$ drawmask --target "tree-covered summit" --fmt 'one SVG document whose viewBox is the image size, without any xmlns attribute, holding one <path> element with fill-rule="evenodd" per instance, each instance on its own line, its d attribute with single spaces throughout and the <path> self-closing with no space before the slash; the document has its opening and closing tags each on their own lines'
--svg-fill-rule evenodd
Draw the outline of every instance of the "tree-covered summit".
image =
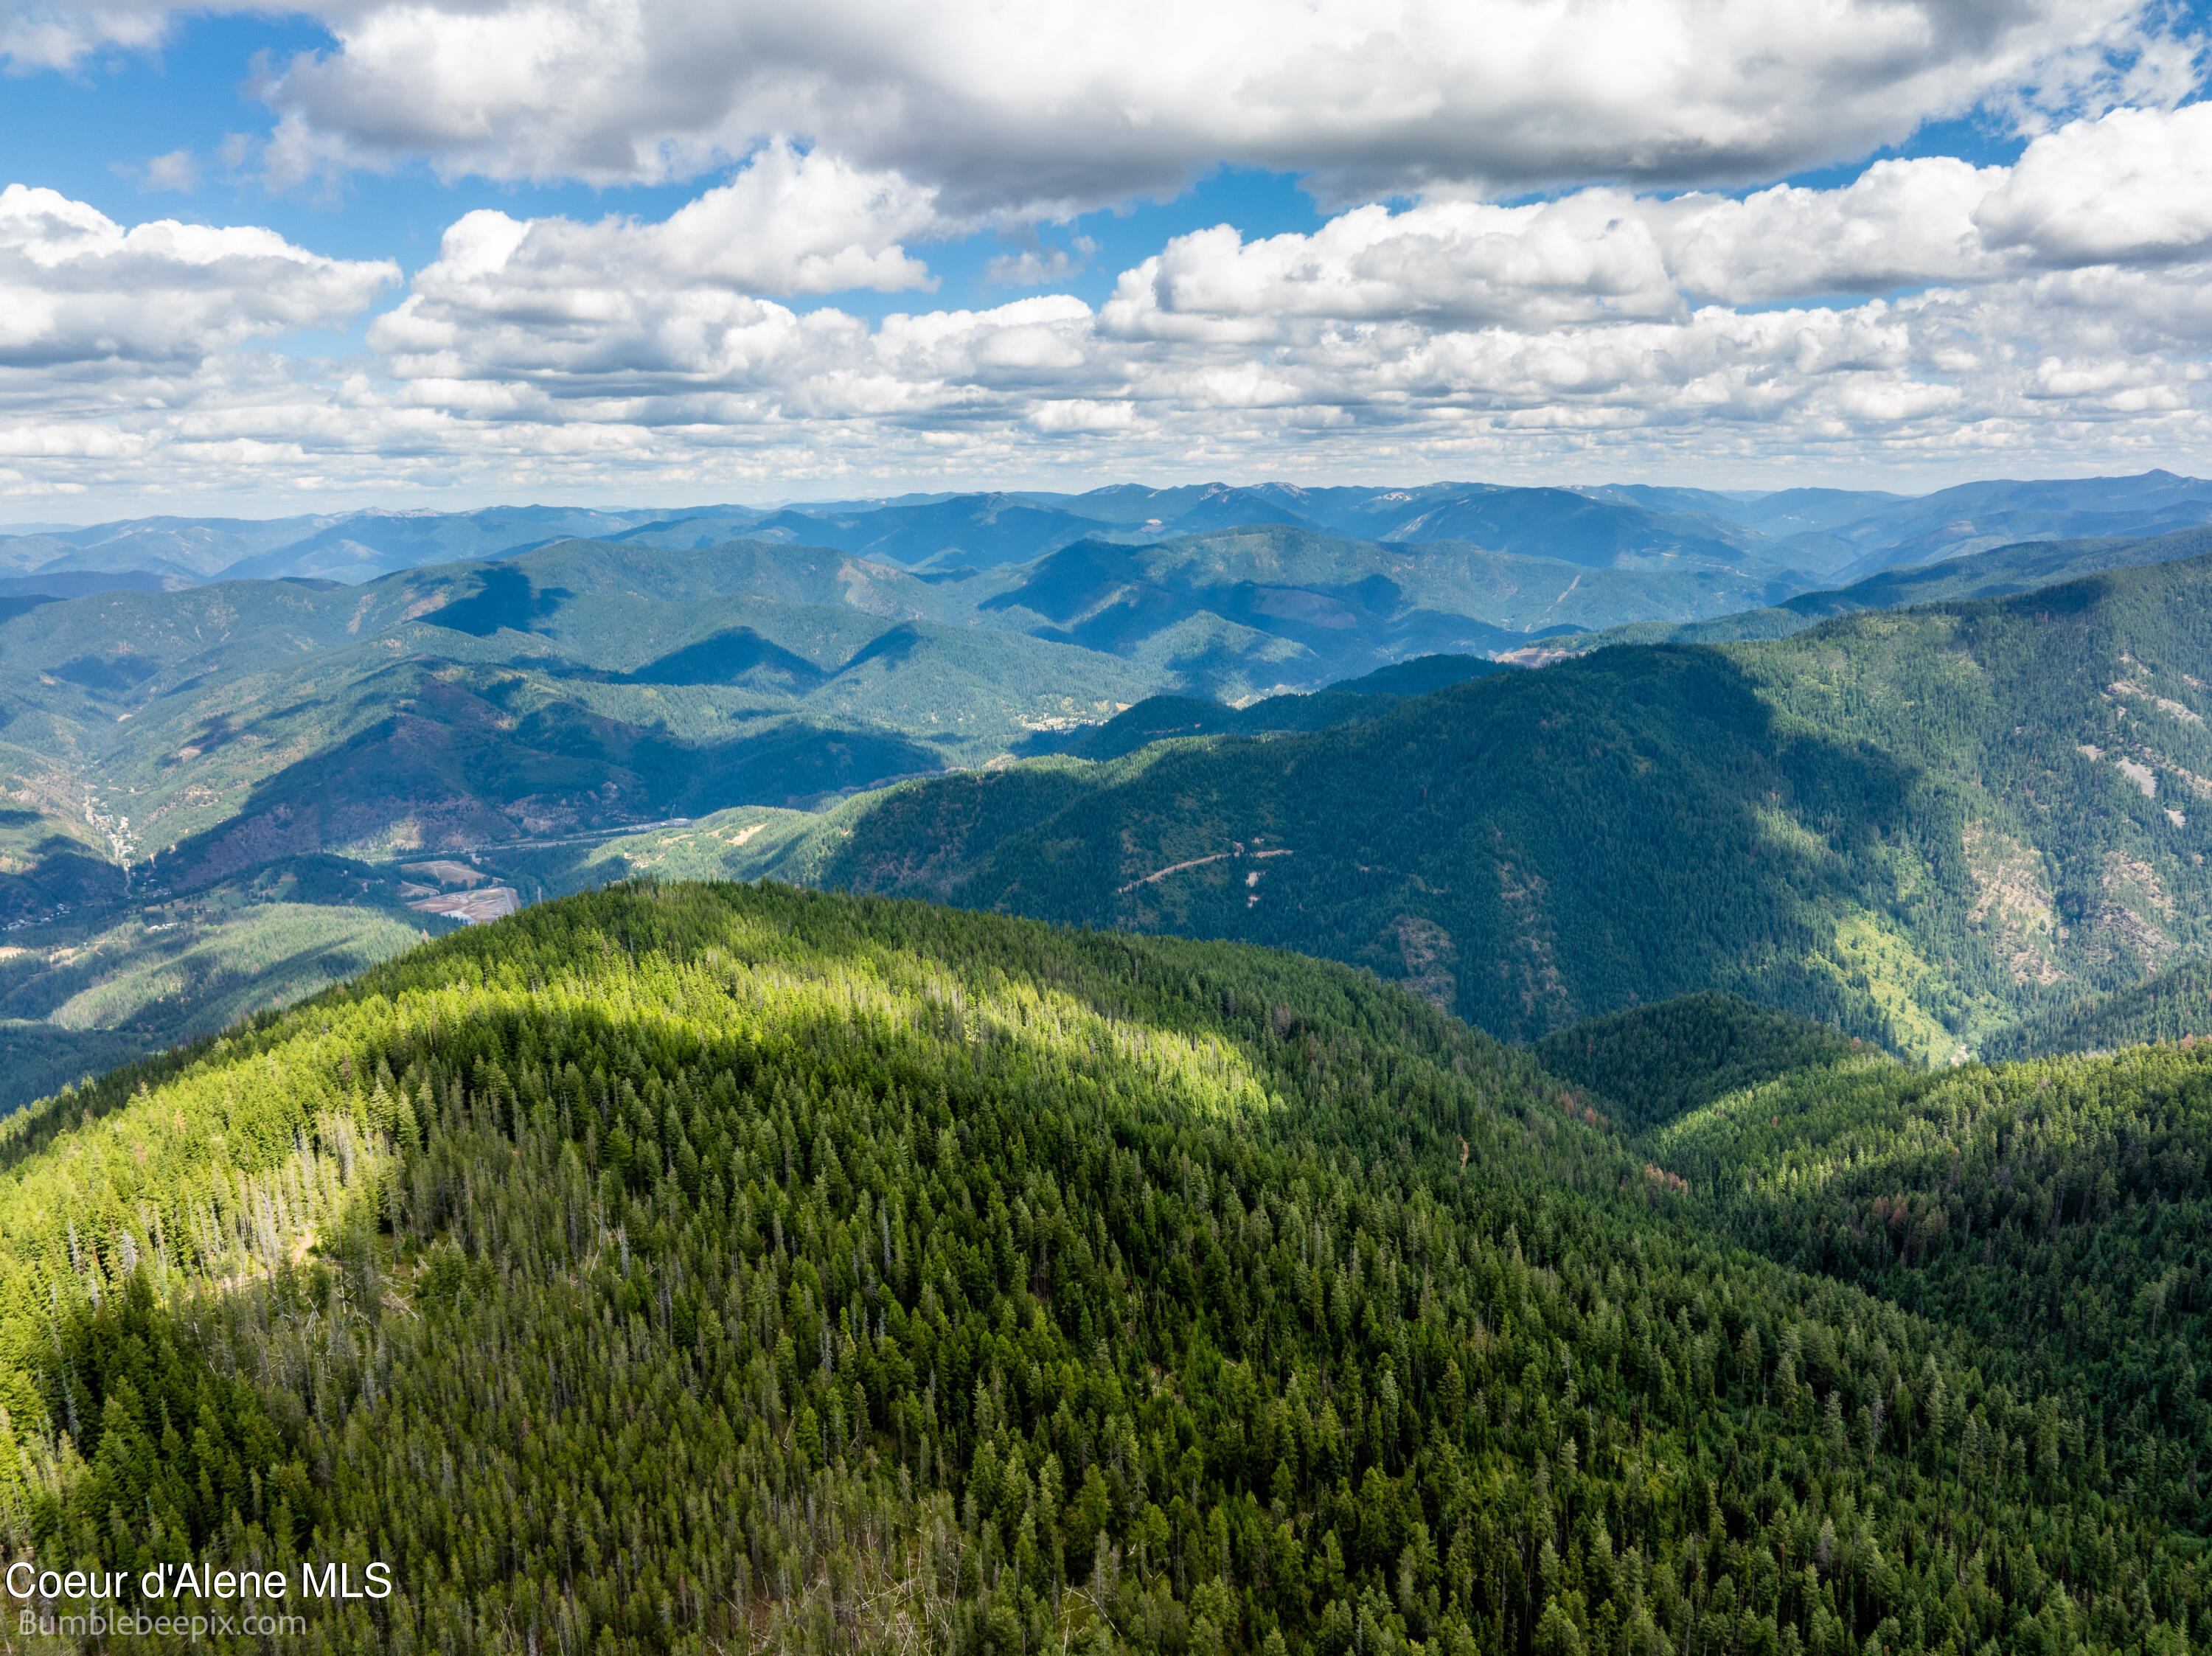
<svg viewBox="0 0 2212 1656">
<path fill-rule="evenodd" d="M 289 1012 L 18 1117 L 0 1141 L 0 1335 L 9 1441 L 3 1504 L 14 1545 L 46 1559 L 390 1560 L 401 1590 L 386 1604 L 315 1611 L 307 1646 L 324 1649 L 863 1649 L 1603 1653 L 2172 1648 L 2206 1634 L 2195 1442 L 2052 1373 L 1998 1374 L 1946 1316 L 1769 1259 L 1711 1225 L 1705 1198 L 1528 1059 L 1351 969 L 1243 947 L 1068 930 L 915 904 L 722 886 L 608 890 L 435 943 Z"/>
</svg>

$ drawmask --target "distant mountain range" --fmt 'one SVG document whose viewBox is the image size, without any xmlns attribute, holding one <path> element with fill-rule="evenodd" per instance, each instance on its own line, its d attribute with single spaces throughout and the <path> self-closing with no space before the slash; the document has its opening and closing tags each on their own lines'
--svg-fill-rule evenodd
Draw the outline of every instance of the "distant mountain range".
<svg viewBox="0 0 2212 1656">
<path fill-rule="evenodd" d="M 2048 525 L 2187 515 L 2204 486 L 2160 475 L 2119 482 L 1978 487 L 1951 501 L 1808 490 L 1751 498 L 1678 489 L 1109 488 L 1080 496 L 973 494 L 684 515 L 514 509 L 465 514 L 360 513 L 273 524 L 169 519 L 0 540 L 26 573 L 0 577 L 0 919 L 9 931 L 0 1040 L 23 1087 L 40 1087 L 319 983 L 441 925 L 406 864 L 475 855 L 524 901 L 639 867 L 763 873 L 918 892 L 1091 921 L 1262 936 L 1450 991 L 1449 1004 L 1503 1033 L 1531 1034 L 1638 998 L 1718 983 L 1923 1052 L 1974 1040 L 2025 1008 L 2000 977 L 1905 978 L 1904 1000 L 1818 937 L 1881 907 L 1875 862 L 1856 852 L 1814 925 L 1798 893 L 1706 847 L 1695 864 L 1704 895 L 1673 895 L 1669 865 L 1565 930 L 1580 937 L 1626 926 L 1632 953 L 1673 937 L 1644 967 L 1561 953 L 1540 970 L 1506 949 L 1507 916 L 1441 903 L 1468 881 L 1438 845 L 1383 833 L 1401 779 L 1370 776 L 1372 731 L 1405 721 L 1431 796 L 1481 781 L 1447 814 L 1455 835 L 1556 819 L 1567 784 L 1688 846 L 1740 816 L 1741 786 L 1791 797 L 1791 752 L 1695 735 L 1740 690 L 1705 667 L 1534 676 L 1513 671 L 1624 643 L 1774 640 L 1818 627 L 1825 651 L 1872 649 L 1833 619 L 1866 610 L 2014 594 L 2212 552 L 2212 530 L 2033 539 L 1824 582 L 1815 565 L 1851 569 L 1937 530 L 1966 538 L 1998 510 Z M 2081 872 L 2075 950 L 2053 955 L 2045 999 L 2126 986 L 2197 933 Z M 1573 684 L 1611 686 L 1623 742 L 1695 798 L 1633 796 L 1576 775 L 1590 761 L 1514 724 Z M 1341 891 L 1263 858 L 1250 888 L 1223 891 L 1215 827 L 1239 840 L 1230 805 L 1346 835 L 1388 846 Z M 1557 905 L 1612 877 L 1589 823 L 1528 863 Z M 1249 773 L 1189 750 L 1191 737 L 1311 742 L 1291 795 L 1272 758 Z M 1121 893 L 1067 883 L 1135 857 Z M 1897 831 L 1873 804 L 1826 834 Z M 1814 771 L 1866 780 L 1847 741 Z M 2159 876 L 2167 893 L 2195 892 L 2194 864 Z M 2085 702 L 2046 726 L 2090 731 Z"/>
<path fill-rule="evenodd" d="M 2212 552 L 2212 530 L 2197 527 L 2147 538 L 2107 537 L 2067 541 L 2040 541 L 1959 555 L 1936 563 L 1895 567 L 1843 586 L 1802 593 L 1772 607 L 1690 622 L 1639 622 L 1533 642 L 1500 655 L 1519 664 L 1534 664 L 1618 644 L 1717 643 L 1789 636 L 1834 616 L 1944 601 L 2006 596 L 2038 589 L 2097 572 L 2183 560 Z"/>
<path fill-rule="evenodd" d="M 619 833 L 645 823 L 744 806 L 803 810 L 896 780 L 1060 753 L 1109 760 L 1169 735 L 1324 729 L 1507 661 L 1582 653 L 1598 642 L 1778 637 L 1851 611 L 2019 591 L 2101 569 L 2190 557 L 2212 549 L 2212 531 L 2024 544 L 1880 573 L 1844 588 L 1799 592 L 1695 559 L 1620 558 L 1609 567 L 1449 542 L 1355 539 L 1277 522 L 1134 542 L 1114 537 L 1140 511 L 1188 520 L 1224 507 L 1224 491 L 1112 489 L 1080 499 L 1121 520 L 1026 561 L 933 567 L 758 537 L 675 550 L 638 533 L 401 571 L 357 585 L 295 575 L 167 587 L 155 576 L 58 570 L 0 595 L 0 924 L 93 911 L 148 887 L 194 891 L 294 857 L 339 853 L 356 859 Z M 1498 522 L 1506 505 L 1562 521 L 1606 512 L 1686 520 L 1684 491 L 1646 491 L 1653 505 L 1597 501 L 1565 491 L 1296 491 L 1269 487 L 1243 500 L 1395 532 L 1437 513 Z M 915 522 L 971 499 L 872 503 L 855 520 Z M 377 518 L 426 543 L 460 534 L 461 519 Z M 1786 502 L 1779 522 L 1816 522 L 1844 508 L 1828 494 Z M 507 530 L 549 524 L 514 512 Z"/>
<path fill-rule="evenodd" d="M 772 509 L 717 504 L 684 510 L 499 507 L 465 513 L 366 511 L 268 520 L 163 517 L 0 535 L 0 575 L 40 591 L 62 578 L 125 577 L 171 587 L 234 579 L 323 579 L 353 583 L 459 559 L 510 556 L 568 538 L 633 542 L 672 549 L 698 549 L 738 538 L 823 547 L 912 569 L 989 568 L 1032 561 L 1085 540 L 1146 543 L 1237 528 L 1273 526 L 1346 539 L 1402 544 L 1447 543 L 1595 569 L 1707 569 L 1796 591 L 1847 583 L 1881 571 L 2028 541 L 2145 536 L 2212 522 L 2212 482 L 2156 470 L 2135 477 L 1970 483 L 1917 498 L 1879 492 L 1801 488 L 1753 494 L 1638 485 L 1547 488 L 1442 482 L 1412 488 L 1303 488 L 1280 483 L 1151 488 L 1123 483 L 1079 494 L 981 492 L 805 504 Z"/>
</svg>

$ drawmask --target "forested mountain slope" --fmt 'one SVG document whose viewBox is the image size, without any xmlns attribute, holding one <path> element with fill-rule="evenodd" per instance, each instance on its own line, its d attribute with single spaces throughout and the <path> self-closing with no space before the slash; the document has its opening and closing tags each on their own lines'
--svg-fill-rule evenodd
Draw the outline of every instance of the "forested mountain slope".
<svg viewBox="0 0 2212 1656">
<path fill-rule="evenodd" d="M 1814 1017 L 1893 1048 L 1945 1060 L 2024 1015 L 2137 980 L 2206 940 L 2212 919 L 2211 842 L 2212 559 L 2109 573 L 2016 597 L 1844 617 L 1787 640 L 1712 648 L 1628 648 L 1446 688 L 1363 722 L 1310 734 L 1170 742 L 1091 767 L 1065 760 L 898 788 L 718 854 L 720 866 L 1093 924 L 1252 939 L 1370 965 L 1502 1035 L 1533 1038 L 1595 1014 L 1713 988 Z"/>
<path fill-rule="evenodd" d="M 871 579 L 837 555 L 754 547 L 714 556 L 569 545 L 497 566 L 447 565 L 353 588 L 239 582 L 177 593 L 111 593 L 50 606 L 0 625 L 0 699 L 28 777 L 56 772 L 131 821 L 137 856 L 173 858 L 169 882 L 198 885 L 286 852 L 433 849 L 643 821 L 757 798 L 775 802 L 993 757 L 1037 721 L 1075 709 L 1097 720 L 1165 683 L 1161 676 L 1095 653 L 933 622 Z"/>
<path fill-rule="evenodd" d="M 723 887 L 606 891 L 436 943 L 252 1029 L 15 1117 L 0 1132 L 0 1514 L 43 1562 L 389 1563 L 398 1591 L 383 1602 L 291 1601 L 317 1650 L 939 1649 L 972 1651 L 1609 1653 L 2185 1649 L 2207 1625 L 2197 1429 L 2107 1403 L 2067 1373 L 2000 1374 L 1957 1330 L 1702 1234 L 1694 1198 L 1528 1059 L 1345 968 L 1225 945 L 1096 933 L 869 900 Z"/>
<path fill-rule="evenodd" d="M 2140 983 L 2125 988 L 2089 996 L 2028 1018 L 2014 1027 L 1996 1032 L 1984 1045 L 1990 1059 L 2020 1059 L 2047 1055 L 2112 1051 L 2147 1043 L 2162 1043 L 2212 1037 L 2212 960 L 2186 958 Z"/>
<path fill-rule="evenodd" d="M 383 855 L 596 833 L 742 804 L 790 805 L 1048 746 L 1160 691 L 1246 696 L 1365 673 L 1413 652 L 1503 646 L 1523 634 L 1478 616 L 1589 585 L 1572 565 L 1453 549 L 1357 543 L 1283 528 L 1234 530 L 1140 548 L 1091 537 L 1036 563 L 924 574 L 823 547 L 743 541 L 678 551 L 636 542 L 561 542 L 492 562 L 434 564 L 364 583 L 240 579 L 179 591 L 103 591 L 0 616 L 0 778 L 11 808 L 0 825 L 0 922 L 130 896 L 125 868 L 167 865 L 146 883 L 191 889 L 296 853 Z"/>
<path fill-rule="evenodd" d="M 2212 1295 L 2203 1247 L 2212 1228 L 2212 1049 L 2141 1046 L 2116 1056 L 1919 1073 L 1871 1054 L 1809 1067 L 1723 1097 L 1644 1137 L 1647 1152 L 1691 1182 L 1712 1230 L 1771 1257 L 1849 1283 L 1966 1331 L 1986 1348 L 1983 1369 L 2045 1387 L 2071 1380 L 2091 1386 L 2112 1416 L 2164 1434 L 2195 1469 L 2212 1424 L 2199 1385 Z M 1952 1434 L 1962 1474 L 1991 1448 L 1966 1430 Z M 2166 1471 L 2140 1459 L 2112 1470 L 2146 1480 L 2144 1497 Z"/>
</svg>

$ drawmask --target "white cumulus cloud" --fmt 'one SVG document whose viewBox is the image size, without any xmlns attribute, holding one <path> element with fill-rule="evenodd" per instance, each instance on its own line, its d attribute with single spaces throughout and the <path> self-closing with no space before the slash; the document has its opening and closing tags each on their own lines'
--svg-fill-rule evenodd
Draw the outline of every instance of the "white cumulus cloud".
<svg viewBox="0 0 2212 1656">
<path fill-rule="evenodd" d="M 2212 104 L 2201 103 L 2169 112 L 2123 107 L 2094 121 L 2076 121 L 2033 142 L 2005 183 L 1976 211 L 1977 224 L 1991 245 L 2025 248 L 2047 264 L 2075 265 L 2201 256 L 2212 250 Z"/>
<path fill-rule="evenodd" d="M 678 455 L 818 475 L 864 462 L 884 476 L 1111 454 L 1115 466 L 1277 470 L 1288 452 L 1362 470 L 1489 469 L 1592 451 L 1662 457 L 1829 455 L 1845 464 L 1932 450 L 2019 467 L 2029 454 L 2175 457 L 2212 433 L 2204 360 L 2212 345 L 2212 284 L 2201 264 L 2167 256 L 2052 269 L 2045 243 L 1984 229 L 2059 155 L 2081 191 L 2121 191 L 2186 141 L 2199 117 L 2186 110 L 2100 122 L 2094 147 L 2069 126 L 2040 138 L 2012 170 L 1937 158 L 1881 162 L 1843 187 L 1652 197 L 1601 187 L 1522 207 L 1448 199 L 1341 212 L 1314 233 L 1246 240 L 1230 225 L 1180 236 L 1121 276 L 1102 307 L 1051 294 L 992 308 L 898 312 L 873 325 L 833 308 L 801 314 L 677 256 L 637 258 L 626 239 L 661 234 L 636 225 L 565 260 L 558 305 L 516 257 L 543 227 L 465 220 L 405 303 L 372 333 L 409 406 L 458 413 L 507 444 L 623 434 L 672 464 Z"/>
<path fill-rule="evenodd" d="M 1442 201 L 1395 210 L 1373 204 L 1339 215 L 1317 231 L 1247 241 L 1228 224 L 1183 235 L 1122 277 L 1103 314 L 1108 328 L 1133 337 L 1255 342 L 1278 337 L 1294 318 L 1412 318 L 1522 328 L 1682 315 L 1698 302 L 1745 305 L 2002 281 L 2049 268 L 2169 263 L 2212 253 L 2212 104 L 2166 112 L 2124 109 L 2034 139 L 2016 166 L 1978 167 L 1946 156 L 1881 161 L 1841 188 L 1771 187 L 1737 197 L 1697 191 L 1663 198 L 1597 187 L 1525 207 Z"/>
<path fill-rule="evenodd" d="M 1451 202 L 1395 212 L 1376 204 L 1342 213 L 1313 234 L 1285 234 L 1248 244 L 1227 224 L 1175 239 L 1163 252 L 1122 276 L 1105 312 L 1109 326 L 1133 336 L 1228 339 L 1267 337 L 1288 318 L 1304 316 L 1373 318 L 1410 317 L 1538 328 L 1573 321 L 1674 315 L 1686 309 L 1667 272 L 1661 248 L 1632 198 L 1609 191 L 1589 191 L 1553 203 L 1513 208 Z"/>
<path fill-rule="evenodd" d="M 438 259 L 417 274 L 403 304 L 373 324 L 369 341 L 410 377 L 453 379 L 494 374 L 611 374 L 643 382 L 658 375 L 708 381 L 743 376 L 799 347 L 809 325 L 761 295 L 806 294 L 866 288 L 888 291 L 935 286 L 924 264 L 905 252 L 902 240 L 939 229 L 931 192 L 893 174 L 867 173 L 817 150 L 803 155 L 779 143 L 764 149 L 733 178 L 656 224 L 615 215 L 588 225 L 562 218 L 520 221 L 491 209 L 468 213 L 445 233 Z"/>
<path fill-rule="evenodd" d="M 1737 199 L 1699 194 L 1638 206 L 1663 244 L 1671 279 L 1688 294 L 1729 303 L 1880 292 L 1922 282 L 1981 281 L 2002 273 L 2005 263 L 1984 246 L 1972 218 L 1978 206 L 2008 178 L 2003 168 L 1976 168 L 1960 160 L 1938 157 L 1878 162 L 1846 186 L 1825 191 L 1779 185 Z"/>
<path fill-rule="evenodd" d="M 162 220 L 126 229 L 95 209 L 52 191 L 11 185 L 0 192 L 0 365 L 16 367 L 102 362 L 189 364 L 248 337 L 348 322 L 399 279 L 398 268 L 389 261 L 342 261 L 293 246 L 273 231 L 251 227 L 221 228 Z"/>
</svg>

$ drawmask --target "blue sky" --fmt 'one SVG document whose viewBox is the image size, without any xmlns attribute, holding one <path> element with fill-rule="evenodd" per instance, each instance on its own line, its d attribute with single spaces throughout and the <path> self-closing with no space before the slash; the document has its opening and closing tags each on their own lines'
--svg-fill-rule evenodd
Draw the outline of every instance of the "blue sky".
<svg viewBox="0 0 2212 1656">
<path fill-rule="evenodd" d="M 1535 39 L 1514 63 L 1480 2 L 1455 19 L 1405 6 L 1227 6 L 1215 31 L 1165 27 L 1173 8 L 1037 6 L 1034 41 L 1006 39 L 990 8 L 955 3 L 887 48 L 866 0 L 829 0 L 799 28 L 781 12 L 643 0 L 629 36 L 579 0 L 556 0 L 573 39 L 513 0 L 367 0 L 322 18 L 121 7 L 118 22 L 0 0 L 6 178 L 20 209 L 0 282 L 29 332 L 1 341 L 0 517 L 178 491 L 221 501 L 776 495 L 976 485 L 1079 487 L 1095 476 L 1285 476 L 1306 482 L 1607 476 L 1748 487 L 1816 482 L 1936 483 L 1996 471 L 2209 468 L 2202 293 L 2212 157 L 2201 108 L 2204 9 L 1919 0 L 1917 33 L 1869 0 L 1816 29 L 1783 30 L 1752 1 L 1618 0 L 1601 35 Z M 994 274 L 1026 251 L 1058 262 L 1028 282 Z M 75 238 L 64 257 L 35 227 L 60 212 Z M 187 246 L 162 221 L 216 230 Z"/>
</svg>

